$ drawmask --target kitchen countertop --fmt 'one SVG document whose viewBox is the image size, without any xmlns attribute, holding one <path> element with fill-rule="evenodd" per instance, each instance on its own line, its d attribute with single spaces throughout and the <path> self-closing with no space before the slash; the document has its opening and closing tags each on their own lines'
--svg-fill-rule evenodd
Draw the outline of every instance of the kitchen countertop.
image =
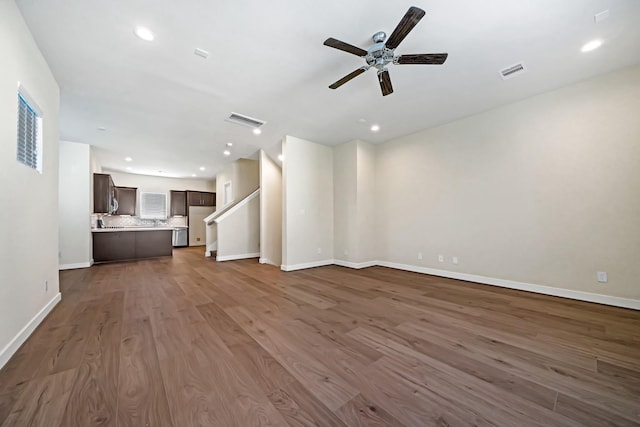
<svg viewBox="0 0 640 427">
<path fill-rule="evenodd" d="M 176 229 L 187 228 L 182 226 L 160 226 L 156 227 L 150 226 L 149 227 L 145 226 L 124 226 L 126 227 L 104 228 L 92 228 L 91 232 L 98 233 L 111 232 L 134 231 L 154 231 L 171 230 L 171 231 Z"/>
</svg>

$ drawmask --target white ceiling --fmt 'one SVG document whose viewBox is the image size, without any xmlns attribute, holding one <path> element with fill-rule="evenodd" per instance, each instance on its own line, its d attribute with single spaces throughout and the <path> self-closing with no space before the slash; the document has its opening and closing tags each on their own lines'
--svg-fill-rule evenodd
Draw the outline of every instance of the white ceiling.
<svg viewBox="0 0 640 427">
<path fill-rule="evenodd" d="M 355 139 L 379 143 L 609 71 L 640 62 L 640 0 L 483 0 L 349 1 L 341 0 L 209 1 L 139 0 L 16 0 L 61 89 L 60 139 L 93 144 L 105 169 L 124 170 L 128 165 L 133 172 L 181 177 L 211 177 L 227 163 L 263 148 L 277 154 L 279 140 L 288 134 L 331 145 Z M 396 54 L 449 52 L 449 58 L 443 66 L 391 65 L 390 71 L 395 93 L 382 98 L 374 69 L 333 91 L 326 86 L 364 64 L 361 58 L 322 45 L 330 36 L 366 49 L 374 32 L 382 30 L 390 34 L 407 9 L 413 5 L 426 10 L 427 14 L 396 50 Z M 259 137 L 249 129 L 223 121 L 232 111 L 268 121 Z M 501 81 L 497 70 L 524 60 L 529 72 L 510 80 Z M 155 33 L 154 42 L 144 42 L 133 35 L 135 25 L 145 25 Z M 605 41 L 600 50 L 581 54 L 580 46 L 597 37 Z M 594 14 L 609 9 L 610 18 L 595 25 Z M 193 54 L 195 47 L 211 52 L 207 60 Z M 227 141 L 234 144 L 230 158 L 221 155 Z M 368 130 L 372 123 L 381 125 L 381 131 L 374 134 Z M 123 160 L 127 155 L 135 160 L 129 164 Z"/>
</svg>

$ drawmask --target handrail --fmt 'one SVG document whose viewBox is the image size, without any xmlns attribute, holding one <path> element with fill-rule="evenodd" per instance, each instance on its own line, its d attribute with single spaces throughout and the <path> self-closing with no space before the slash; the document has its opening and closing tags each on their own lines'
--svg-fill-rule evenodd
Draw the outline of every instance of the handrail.
<svg viewBox="0 0 640 427">
<path fill-rule="evenodd" d="M 234 212 L 240 207 L 246 205 L 249 201 L 258 196 L 260 192 L 260 187 L 253 192 L 247 196 L 243 199 L 235 203 L 229 205 L 220 210 L 214 212 L 203 220 L 207 225 L 211 225 L 214 221 L 218 223 L 229 215 Z"/>
</svg>

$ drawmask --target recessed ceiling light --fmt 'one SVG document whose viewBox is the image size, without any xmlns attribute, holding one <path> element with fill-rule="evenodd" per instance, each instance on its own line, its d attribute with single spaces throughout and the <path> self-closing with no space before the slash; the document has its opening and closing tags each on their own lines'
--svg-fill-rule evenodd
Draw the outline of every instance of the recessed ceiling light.
<svg viewBox="0 0 640 427">
<path fill-rule="evenodd" d="M 370 130 L 373 132 L 378 132 L 380 130 L 380 126 L 376 124 L 375 124 L 371 126 Z"/>
<path fill-rule="evenodd" d="M 126 170 L 130 170 L 128 171 L 132 170 L 132 167 L 126 167 Z"/>
<path fill-rule="evenodd" d="M 140 26 L 139 26 L 134 29 L 134 31 L 135 35 L 141 39 L 147 41 L 151 41 L 154 39 L 154 35 L 148 28 Z"/>
<path fill-rule="evenodd" d="M 262 133 L 261 129 L 257 128 L 255 128 L 254 130 L 253 128 L 253 133 L 256 135 L 260 135 Z"/>
<path fill-rule="evenodd" d="M 582 46 L 581 51 L 583 52 L 587 52 L 592 51 L 600 47 L 603 43 L 601 40 L 593 40 L 589 42 Z"/>
<path fill-rule="evenodd" d="M 224 150 L 223 153 L 225 156 L 230 156 L 231 152 L 228 150 Z"/>
<path fill-rule="evenodd" d="M 195 48 L 194 53 L 196 55 L 206 59 L 210 53 L 206 51 L 206 50 L 198 48 Z"/>
<path fill-rule="evenodd" d="M 195 174 L 190 175 L 193 177 L 194 177 L 198 176 Z"/>
<path fill-rule="evenodd" d="M 229 142 L 227 144 L 226 142 L 226 147 L 232 147 L 233 145 L 233 143 Z"/>
<path fill-rule="evenodd" d="M 134 160 L 130 157 L 125 157 L 125 159 L 123 159 L 127 162 L 130 162 Z"/>
<path fill-rule="evenodd" d="M 202 165 L 199 169 L 202 171 L 206 170 L 205 169 L 204 165 L 203 167 Z"/>
<path fill-rule="evenodd" d="M 282 162 L 284 158 L 283 154 L 280 154 L 277 156 L 278 160 Z"/>
</svg>

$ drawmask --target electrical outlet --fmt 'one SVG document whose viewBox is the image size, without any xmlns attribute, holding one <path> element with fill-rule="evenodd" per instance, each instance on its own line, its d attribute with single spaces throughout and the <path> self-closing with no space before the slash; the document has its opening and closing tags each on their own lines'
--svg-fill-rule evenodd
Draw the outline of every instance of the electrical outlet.
<svg viewBox="0 0 640 427">
<path fill-rule="evenodd" d="M 608 281 L 608 276 L 607 272 L 603 272 L 599 271 L 598 273 L 597 271 L 597 281 L 600 283 L 607 283 Z"/>
<path fill-rule="evenodd" d="M 319 247 L 317 249 L 317 254 L 321 254 L 322 253 L 322 249 L 323 248 Z"/>
<path fill-rule="evenodd" d="M 201 238 L 200 237 L 196 237 L 196 241 L 199 242 L 201 241 Z"/>
<path fill-rule="evenodd" d="M 417 255 L 417 259 L 420 260 L 424 259 L 423 258 L 423 256 L 422 252 L 419 252 Z"/>
<path fill-rule="evenodd" d="M 458 257 L 454 256 L 453 258 L 452 256 L 452 262 L 454 265 L 458 265 L 459 262 Z"/>
<path fill-rule="evenodd" d="M 445 262 L 444 261 L 444 256 L 442 255 L 438 255 L 438 261 L 441 263 Z"/>
</svg>

